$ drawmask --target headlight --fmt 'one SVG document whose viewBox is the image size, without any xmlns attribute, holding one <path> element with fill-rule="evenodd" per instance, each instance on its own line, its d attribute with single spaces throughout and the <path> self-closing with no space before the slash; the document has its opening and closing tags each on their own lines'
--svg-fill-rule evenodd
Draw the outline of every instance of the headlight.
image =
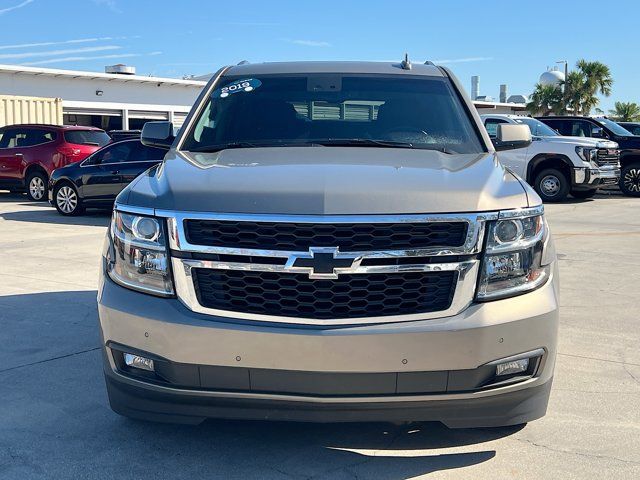
<svg viewBox="0 0 640 480">
<path fill-rule="evenodd" d="M 476 299 L 482 301 L 512 296 L 536 289 L 545 283 L 549 276 L 551 260 L 543 252 L 548 236 L 548 229 L 544 219 L 542 206 L 536 208 L 501 212 L 497 221 L 488 222 L 486 247 L 482 265 Z"/>
<path fill-rule="evenodd" d="M 123 286 L 148 293 L 166 296 L 174 293 L 173 284 L 169 268 L 168 256 L 165 238 L 164 226 L 158 218 L 127 213 L 114 210 L 111 226 L 111 234 L 113 246 L 108 258 L 107 271 L 113 281 Z"/>
<path fill-rule="evenodd" d="M 577 155 L 584 161 L 588 163 L 597 161 L 597 148 L 593 148 L 578 146 L 576 146 L 575 149 Z"/>
</svg>

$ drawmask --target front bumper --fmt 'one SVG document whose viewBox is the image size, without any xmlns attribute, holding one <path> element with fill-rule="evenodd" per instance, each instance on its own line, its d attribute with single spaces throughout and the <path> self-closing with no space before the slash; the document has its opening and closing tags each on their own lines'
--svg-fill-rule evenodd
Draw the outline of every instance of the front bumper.
<svg viewBox="0 0 640 480">
<path fill-rule="evenodd" d="M 334 328 L 311 328 L 247 322 L 195 313 L 175 299 L 164 299 L 126 290 L 103 276 L 99 293 L 99 312 L 104 347 L 105 371 L 112 409 L 122 414 L 145 419 L 189 423 L 197 423 L 209 417 L 311 421 L 441 421 L 452 427 L 496 426 L 522 423 L 544 416 L 554 369 L 558 320 L 557 275 L 556 271 L 547 284 L 535 291 L 518 297 L 473 305 L 457 315 L 445 318 L 396 323 Z M 449 388 L 455 382 L 451 372 L 486 372 L 486 364 L 494 360 L 538 349 L 545 351 L 534 374 L 521 382 L 470 390 Z M 114 347 L 134 352 L 147 352 L 176 366 L 198 367 L 190 382 L 182 380 L 173 385 L 130 375 L 118 368 Z M 309 378 L 339 378 L 355 384 L 365 378 L 374 378 L 378 387 L 363 386 L 359 393 L 349 389 L 341 392 L 312 387 L 298 391 L 290 385 L 296 375 Z M 238 384 L 228 377 L 229 372 L 246 372 L 249 384 Z M 402 392 L 398 385 L 409 380 L 421 385 Z M 448 387 L 439 390 L 427 386 L 436 377 Z M 259 377 L 263 383 L 258 390 L 254 386 Z M 381 385 L 390 382 L 391 392 Z"/>
<path fill-rule="evenodd" d="M 612 166 L 604 166 L 597 168 L 585 168 L 581 167 L 573 169 L 573 188 L 576 190 L 586 190 L 598 188 L 600 186 L 617 184 L 620 176 L 620 169 Z"/>
<path fill-rule="evenodd" d="M 613 185 L 617 185 L 620 179 L 621 171 L 619 167 L 610 167 L 606 166 L 604 167 L 600 167 L 599 170 L 600 186 Z"/>
</svg>

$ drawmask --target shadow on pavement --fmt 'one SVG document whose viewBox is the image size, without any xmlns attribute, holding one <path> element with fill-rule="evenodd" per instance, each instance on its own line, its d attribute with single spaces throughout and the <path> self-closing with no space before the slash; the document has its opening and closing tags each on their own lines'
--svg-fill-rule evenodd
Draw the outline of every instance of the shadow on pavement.
<svg viewBox="0 0 640 480">
<path fill-rule="evenodd" d="M 63 216 L 58 213 L 54 208 L 49 206 L 48 208 L 36 209 L 25 211 L 17 211 L 0 213 L 0 217 L 7 221 L 12 221 L 67 225 L 90 226 L 108 226 L 110 219 L 111 211 L 89 211 L 82 216 L 73 217 Z"/>
<path fill-rule="evenodd" d="M 488 461 L 496 456 L 496 451 L 482 444 L 515 434 L 522 426 L 495 429 L 451 430 L 438 423 L 419 423 L 408 425 L 369 423 L 345 424 L 313 424 L 210 420 L 198 426 L 172 425 L 137 421 L 118 416 L 109 409 L 103 378 L 95 291 L 62 291 L 0 297 L 0 344 L 5 346 L 0 353 L 0 424 L 0 477 L 5 478 L 116 478 L 156 479 L 161 478 L 218 478 L 257 479 L 312 478 L 316 479 L 367 478 L 382 480 L 403 480 L 437 471 L 467 467 Z"/>
<path fill-rule="evenodd" d="M 369 478 L 381 480 L 399 480 L 417 477 L 437 471 L 461 468 L 483 463 L 495 457 L 496 451 L 480 444 L 511 435 L 521 430 L 523 426 L 489 429 L 452 430 L 437 422 L 400 425 L 373 423 L 335 424 L 314 424 L 271 422 L 216 421 L 210 420 L 199 426 L 186 426 L 155 424 L 121 418 L 113 420 L 133 438 L 170 439 L 172 444 L 181 445 L 181 456 L 191 462 L 197 462 L 214 454 L 230 455 L 234 458 L 249 455 L 253 459 L 241 464 L 247 469 L 236 478 L 249 478 L 256 462 L 268 464 L 271 469 L 294 477 L 311 478 Z M 479 445 L 471 451 L 451 451 L 457 448 Z"/>
</svg>

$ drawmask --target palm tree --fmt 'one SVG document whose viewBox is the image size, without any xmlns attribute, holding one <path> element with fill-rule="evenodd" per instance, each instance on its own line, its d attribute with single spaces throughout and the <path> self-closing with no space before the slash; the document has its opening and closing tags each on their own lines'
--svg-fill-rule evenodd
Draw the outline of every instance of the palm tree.
<svg viewBox="0 0 640 480">
<path fill-rule="evenodd" d="M 527 105 L 527 109 L 534 114 L 550 115 L 550 113 L 561 114 L 588 115 L 599 103 L 598 93 L 605 96 L 610 96 L 613 82 L 609 66 L 597 61 L 587 61 L 583 59 L 577 62 L 576 69 L 568 74 L 565 80 L 561 82 L 559 86 L 552 85 L 548 86 L 537 85 L 530 101 Z"/>
<path fill-rule="evenodd" d="M 588 115 L 593 108 L 597 107 L 599 100 L 597 96 L 598 93 L 605 96 L 610 96 L 613 81 L 609 67 L 601 62 L 595 61 L 588 61 L 581 59 L 576 63 L 577 71 L 570 73 L 567 79 L 568 83 L 572 74 L 577 73 L 573 81 L 577 83 L 578 74 L 582 79 L 582 85 L 573 92 L 577 96 L 581 97 L 579 110 L 574 110 L 575 114 L 580 114 Z"/>
<path fill-rule="evenodd" d="M 610 96 L 613 81 L 609 67 L 601 62 L 595 61 L 587 61 L 581 58 L 576 65 L 578 69 L 584 76 L 587 84 L 592 95 L 595 95 L 599 90 L 599 93 L 605 96 Z"/>
<path fill-rule="evenodd" d="M 638 104 L 630 102 L 615 102 L 615 108 L 609 111 L 616 121 L 624 121 L 631 122 L 640 120 L 640 107 Z"/>
<path fill-rule="evenodd" d="M 533 93 L 526 107 L 529 112 L 534 115 L 540 114 L 544 116 L 552 114 L 559 114 L 563 112 L 564 108 L 562 93 L 562 91 L 558 86 L 537 84 Z"/>
<path fill-rule="evenodd" d="M 582 73 L 578 71 L 573 71 L 568 73 L 566 79 L 561 83 L 564 88 L 564 93 L 563 97 L 565 105 L 565 110 L 569 113 L 576 115 L 582 114 L 585 109 L 584 103 L 587 96 L 587 88 L 586 81 Z M 589 98 L 589 103 L 593 103 L 593 98 Z"/>
</svg>

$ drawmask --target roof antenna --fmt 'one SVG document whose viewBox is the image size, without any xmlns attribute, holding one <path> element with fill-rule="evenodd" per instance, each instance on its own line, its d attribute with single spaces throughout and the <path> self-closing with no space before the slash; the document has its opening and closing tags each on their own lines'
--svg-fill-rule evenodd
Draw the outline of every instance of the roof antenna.
<svg viewBox="0 0 640 480">
<path fill-rule="evenodd" d="M 408 53 L 405 53 L 405 57 L 403 61 L 401 63 L 401 68 L 405 70 L 411 70 L 412 66 L 412 65 L 409 59 L 408 58 Z"/>
</svg>

